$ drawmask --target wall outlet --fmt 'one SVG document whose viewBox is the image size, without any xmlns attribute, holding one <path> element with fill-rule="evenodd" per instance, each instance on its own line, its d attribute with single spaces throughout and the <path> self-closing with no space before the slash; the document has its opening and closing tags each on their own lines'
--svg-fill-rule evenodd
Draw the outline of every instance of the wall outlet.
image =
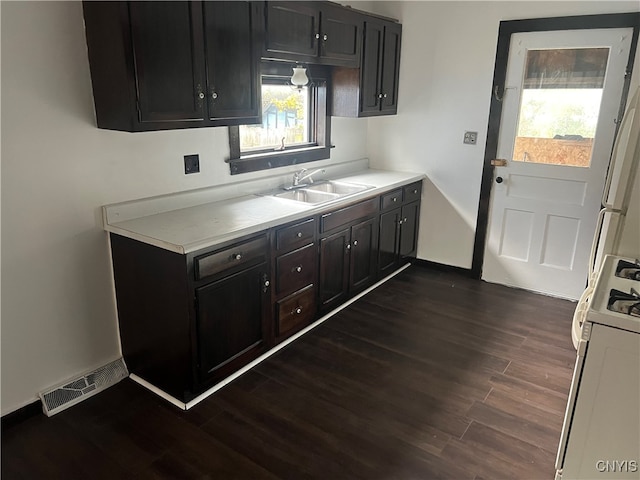
<svg viewBox="0 0 640 480">
<path fill-rule="evenodd" d="M 477 132 L 467 131 L 464 135 L 463 143 L 466 144 L 475 145 L 477 141 Z"/>
<path fill-rule="evenodd" d="M 185 174 L 197 173 L 200 171 L 199 160 L 199 154 L 194 154 L 190 155 L 184 155 L 184 168 Z"/>
</svg>

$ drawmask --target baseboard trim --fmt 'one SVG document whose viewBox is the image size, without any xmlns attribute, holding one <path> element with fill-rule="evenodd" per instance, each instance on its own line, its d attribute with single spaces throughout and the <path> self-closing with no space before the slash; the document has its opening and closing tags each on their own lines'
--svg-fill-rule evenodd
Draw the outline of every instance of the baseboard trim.
<svg viewBox="0 0 640 480">
<path fill-rule="evenodd" d="M 468 277 L 475 278 L 473 271 L 469 268 L 455 266 L 443 264 L 436 262 L 420 259 L 413 259 L 412 262 L 415 265 L 424 268 L 441 271 L 448 272 L 454 272 Z"/>
<path fill-rule="evenodd" d="M 36 399 L 35 401 L 13 411 L 1 417 L 0 421 L 1 425 L 0 429 L 3 433 L 7 430 L 31 418 L 43 413 L 41 401 Z"/>
<path fill-rule="evenodd" d="M 183 410 L 188 410 L 254 367 L 306 333 L 313 329 L 342 310 L 350 305 L 407 268 L 411 266 L 410 262 L 400 268 L 350 299 L 343 304 L 323 316 L 310 325 L 280 343 L 253 361 L 243 367 L 190 401 L 186 403 L 172 396 L 145 380 L 134 374 L 130 374 L 130 378 L 137 383 Z"/>
</svg>

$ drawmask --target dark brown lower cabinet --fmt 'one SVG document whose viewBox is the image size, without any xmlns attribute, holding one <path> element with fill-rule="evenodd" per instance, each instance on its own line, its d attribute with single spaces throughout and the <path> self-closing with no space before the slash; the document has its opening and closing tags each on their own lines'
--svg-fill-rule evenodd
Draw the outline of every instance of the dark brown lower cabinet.
<svg viewBox="0 0 640 480">
<path fill-rule="evenodd" d="M 320 307 L 325 310 L 331 309 L 352 294 L 356 293 L 373 283 L 376 276 L 375 262 L 377 223 L 377 218 L 369 218 L 350 227 L 320 239 L 320 270 L 319 289 Z"/>
<path fill-rule="evenodd" d="M 319 300 L 319 306 L 323 309 L 327 309 L 331 306 L 338 303 L 346 296 L 348 291 L 349 263 L 349 253 L 350 229 L 348 228 L 320 239 Z"/>
<path fill-rule="evenodd" d="M 401 209 L 399 208 L 380 215 L 379 231 L 378 258 L 378 270 L 382 276 L 392 272 L 396 268 L 398 260 L 398 253 L 399 249 L 398 242 L 399 239 L 398 230 L 401 214 Z"/>
<path fill-rule="evenodd" d="M 120 332 L 123 355 L 129 371 L 183 402 L 188 402 L 200 393 L 252 360 L 270 347 L 272 317 L 270 313 L 270 270 L 269 233 L 263 233 L 234 243 L 185 255 L 176 253 L 111 233 L 111 243 Z"/>
<path fill-rule="evenodd" d="M 409 257 L 415 257 L 417 250 L 418 223 L 419 219 L 419 212 L 420 206 L 419 202 L 413 202 L 402 207 L 401 212 L 400 238 L 399 253 L 401 259 Z"/>
<path fill-rule="evenodd" d="M 377 219 L 369 219 L 351 227 L 350 272 L 349 291 L 354 293 L 372 284 L 376 276 L 375 261 L 375 254 L 377 243 Z"/>
<path fill-rule="evenodd" d="M 391 273 L 404 263 L 405 258 L 415 257 L 417 249 L 417 240 L 420 202 L 413 202 L 380 215 L 378 254 L 378 273 L 383 276 Z"/>
<path fill-rule="evenodd" d="M 196 289 L 196 335 L 198 346 L 198 368 L 201 383 L 227 375 L 252 359 L 265 350 L 268 327 L 268 289 L 264 287 L 266 263 L 264 262 L 245 270 L 238 272 Z"/>
<path fill-rule="evenodd" d="M 181 254 L 112 233 L 111 244 L 120 333 L 123 355 L 130 372 L 179 400 L 186 403 L 265 352 L 371 285 L 381 276 L 391 273 L 416 252 L 421 186 L 418 182 L 335 209 L 192 253 Z"/>
</svg>

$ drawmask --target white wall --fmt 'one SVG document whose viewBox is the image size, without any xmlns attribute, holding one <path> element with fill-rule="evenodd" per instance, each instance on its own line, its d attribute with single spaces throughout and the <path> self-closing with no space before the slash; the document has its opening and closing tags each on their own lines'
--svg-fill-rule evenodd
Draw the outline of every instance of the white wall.
<svg viewBox="0 0 640 480">
<path fill-rule="evenodd" d="M 120 355 L 106 234 L 99 227 L 99 206 L 108 203 L 259 177 L 263 172 L 231 177 L 224 159 L 228 154 L 227 128 L 215 128 L 133 134 L 98 130 L 95 125 L 81 6 L 80 2 L 1 2 L 2 88 L 2 241 L 2 344 L 2 415 L 35 400 L 37 392 L 66 379 L 106 363 Z M 323 164 L 365 157 L 367 120 L 334 119 L 332 160 Z M 200 153 L 201 174 L 183 175 L 183 154 Z"/>
<path fill-rule="evenodd" d="M 418 258 L 466 268 L 471 267 L 481 177 L 499 24 L 500 20 L 508 20 L 584 14 L 629 12 L 640 10 L 638 2 L 597 2 L 593 1 L 549 2 L 536 1 L 486 2 L 433 2 L 408 1 L 404 2 L 371 2 L 372 9 L 378 13 L 400 19 L 403 26 L 399 105 L 398 116 L 369 119 L 368 154 L 372 167 L 389 168 L 426 173 L 418 251 Z M 471 146 L 461 143 L 466 130 L 479 132 L 477 145 Z M 636 61 L 634 72 L 636 78 L 640 62 Z"/>
</svg>

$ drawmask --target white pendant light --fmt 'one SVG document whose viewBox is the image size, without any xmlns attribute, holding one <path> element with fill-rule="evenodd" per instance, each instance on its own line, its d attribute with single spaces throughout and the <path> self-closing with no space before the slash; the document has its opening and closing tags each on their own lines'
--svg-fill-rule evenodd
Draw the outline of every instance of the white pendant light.
<svg viewBox="0 0 640 480">
<path fill-rule="evenodd" d="M 293 74 L 291 78 L 291 84 L 297 88 L 300 89 L 308 84 L 309 80 L 306 73 L 306 68 L 296 65 L 296 67 L 293 67 Z"/>
</svg>

